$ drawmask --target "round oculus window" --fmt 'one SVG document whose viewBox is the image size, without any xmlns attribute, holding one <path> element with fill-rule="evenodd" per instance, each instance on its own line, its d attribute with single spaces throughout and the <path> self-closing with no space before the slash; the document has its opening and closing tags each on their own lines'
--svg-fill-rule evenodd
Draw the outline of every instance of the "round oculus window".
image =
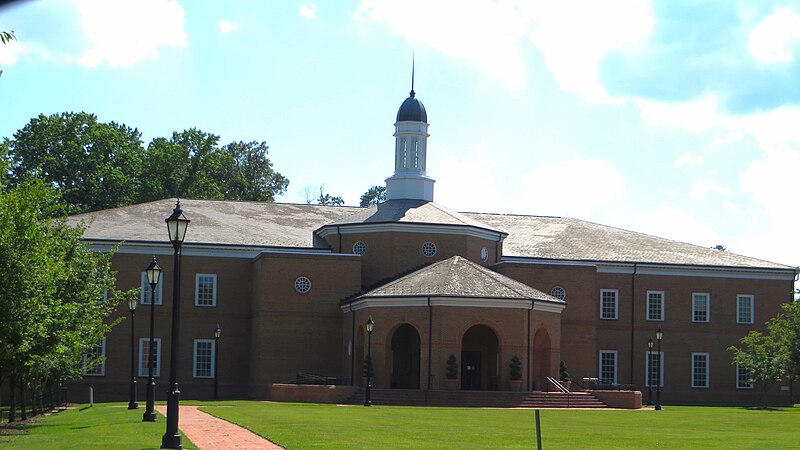
<svg viewBox="0 0 800 450">
<path fill-rule="evenodd" d="M 362 241 L 357 241 L 353 246 L 353 254 L 362 255 L 364 255 L 366 251 L 366 244 Z"/>
<path fill-rule="evenodd" d="M 310 291 L 311 287 L 311 283 L 310 279 L 304 276 L 297 277 L 294 283 L 294 286 L 297 292 L 302 293 L 306 293 Z"/>
<path fill-rule="evenodd" d="M 487 262 L 489 258 L 489 252 L 487 248 L 485 247 L 484 246 L 481 250 L 481 258 L 483 262 Z"/>
<path fill-rule="evenodd" d="M 551 295 L 556 298 L 560 300 L 565 300 L 566 296 L 566 292 L 564 288 L 559 286 L 555 286 L 551 291 Z"/>
<path fill-rule="evenodd" d="M 436 253 L 437 249 L 435 244 L 429 241 L 424 243 L 423 244 L 421 248 L 422 254 L 426 257 L 433 257 Z"/>
</svg>

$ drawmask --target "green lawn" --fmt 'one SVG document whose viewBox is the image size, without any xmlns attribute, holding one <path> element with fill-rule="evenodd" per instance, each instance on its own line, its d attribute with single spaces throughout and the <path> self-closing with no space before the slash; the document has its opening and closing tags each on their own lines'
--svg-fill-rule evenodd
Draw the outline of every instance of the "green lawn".
<svg viewBox="0 0 800 450">
<path fill-rule="evenodd" d="M 78 405 L 72 409 L 45 417 L 36 417 L 32 423 L 21 428 L 22 434 L 7 435 L 0 431 L 0 448 L 19 449 L 156 449 L 161 446 L 161 438 L 165 431 L 165 419 L 159 415 L 159 422 L 141 422 L 144 409 L 128 410 L 127 403 L 105 403 L 92 406 Z M 197 449 L 184 436 L 182 441 L 185 449 Z M 8 424 L 2 423 L 0 427 L 8 429 Z"/>
<path fill-rule="evenodd" d="M 536 448 L 534 411 L 518 409 L 480 409 L 346 406 L 249 402 L 233 402 L 207 403 L 200 409 L 239 424 L 287 448 L 296 449 L 316 448 L 335 449 L 381 448 L 388 449 L 408 448 L 429 449 L 463 448 L 468 449 L 491 449 Z M 729 407 L 691 407 L 667 406 L 661 411 L 646 410 L 632 411 L 540 410 L 543 448 L 550 449 L 698 448 L 709 449 L 776 449 L 797 448 L 800 442 L 797 426 L 800 421 L 800 407 L 763 411 Z"/>
</svg>

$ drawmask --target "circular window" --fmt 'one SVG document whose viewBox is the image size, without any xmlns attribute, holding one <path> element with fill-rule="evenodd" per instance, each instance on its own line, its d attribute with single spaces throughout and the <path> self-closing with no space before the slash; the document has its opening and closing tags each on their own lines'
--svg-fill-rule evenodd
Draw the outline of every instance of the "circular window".
<svg viewBox="0 0 800 450">
<path fill-rule="evenodd" d="M 566 296 L 566 292 L 564 288 L 559 286 L 555 287 L 551 290 L 551 295 L 556 298 L 561 300 L 565 300 Z"/>
<path fill-rule="evenodd" d="M 427 242 L 423 243 L 421 250 L 423 255 L 427 257 L 433 257 L 436 253 L 437 249 L 435 244 L 431 242 Z"/>
<path fill-rule="evenodd" d="M 363 255 L 366 251 L 366 244 L 362 241 L 357 241 L 353 246 L 353 253 L 359 255 Z"/>
<path fill-rule="evenodd" d="M 304 276 L 299 276 L 301 277 L 296 278 L 294 285 L 295 289 L 300 293 L 306 293 L 310 291 L 311 287 L 311 283 L 310 279 Z"/>
<path fill-rule="evenodd" d="M 487 262 L 489 258 L 489 252 L 487 248 L 485 247 L 484 246 L 481 250 L 481 257 L 482 261 Z"/>
</svg>

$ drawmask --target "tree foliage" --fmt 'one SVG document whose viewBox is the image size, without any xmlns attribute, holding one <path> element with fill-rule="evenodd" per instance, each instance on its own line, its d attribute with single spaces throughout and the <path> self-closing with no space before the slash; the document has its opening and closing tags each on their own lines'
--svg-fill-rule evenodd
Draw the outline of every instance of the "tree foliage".
<svg viewBox="0 0 800 450">
<path fill-rule="evenodd" d="M 366 191 L 360 198 L 360 207 L 368 207 L 376 205 L 386 200 L 386 190 L 385 186 L 373 186 Z"/>
<path fill-rule="evenodd" d="M 2 44 L 7 44 L 11 41 L 16 39 L 16 37 L 13 30 L 9 32 L 7 31 L 0 31 L 0 42 L 2 42 Z"/>
<path fill-rule="evenodd" d="M 785 357 L 778 344 L 771 336 L 767 336 L 757 331 L 752 331 L 740 340 L 742 347 L 731 346 L 727 349 L 734 354 L 733 362 L 747 369 L 749 374 L 749 383 L 761 385 L 763 395 L 763 408 L 767 407 L 766 393 L 770 383 L 780 379 L 785 374 Z"/>
<path fill-rule="evenodd" d="M 194 128 L 175 133 L 169 138 L 157 137 L 144 149 L 139 130 L 121 124 L 99 122 L 96 116 L 82 112 L 38 116 L 0 145 L 2 177 L 8 172 L 10 186 L 17 186 L 31 178 L 41 178 L 61 192 L 61 201 L 69 206 L 72 213 L 100 210 L 171 197 L 208 199 L 271 201 L 286 191 L 289 181 L 273 169 L 265 142 L 232 142 L 220 148 L 218 136 Z M 334 203 L 337 197 L 323 198 Z"/>
<path fill-rule="evenodd" d="M 320 185 L 318 188 L 310 185 L 308 185 L 302 190 L 307 204 L 316 204 L 326 206 L 340 206 L 344 205 L 344 200 L 338 196 L 332 196 L 324 191 L 324 185 Z"/>
<path fill-rule="evenodd" d="M 790 303 L 782 305 L 783 312 L 772 319 L 767 324 L 771 335 L 784 357 L 785 371 L 789 379 L 795 381 L 800 380 L 800 301 L 794 301 Z"/>
<path fill-rule="evenodd" d="M 114 275 L 110 270 L 110 253 L 100 253 L 89 250 L 81 241 L 84 228 L 69 226 L 63 218 L 64 208 L 58 204 L 57 192 L 40 181 L 31 180 L 0 194 L 0 279 L 0 355 L 0 380 L 13 375 L 19 384 L 35 390 L 47 383 L 58 383 L 79 377 L 83 371 L 83 356 L 88 349 L 99 343 L 112 327 L 106 320 L 121 298 L 114 290 Z M 102 302 L 104 291 L 110 293 L 109 302 Z"/>
</svg>

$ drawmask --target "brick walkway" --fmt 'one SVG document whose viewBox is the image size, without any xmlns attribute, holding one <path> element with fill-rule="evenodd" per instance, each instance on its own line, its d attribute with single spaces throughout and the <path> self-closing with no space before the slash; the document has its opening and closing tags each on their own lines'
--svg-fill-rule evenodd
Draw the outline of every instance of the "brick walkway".
<svg viewBox="0 0 800 450">
<path fill-rule="evenodd" d="M 200 411 L 197 406 L 180 406 L 179 428 L 188 439 L 201 450 L 219 450 L 238 449 L 257 450 L 266 449 L 273 450 L 282 448 L 248 430 Z M 163 415 L 167 414 L 165 405 L 156 406 L 156 410 Z"/>
</svg>

